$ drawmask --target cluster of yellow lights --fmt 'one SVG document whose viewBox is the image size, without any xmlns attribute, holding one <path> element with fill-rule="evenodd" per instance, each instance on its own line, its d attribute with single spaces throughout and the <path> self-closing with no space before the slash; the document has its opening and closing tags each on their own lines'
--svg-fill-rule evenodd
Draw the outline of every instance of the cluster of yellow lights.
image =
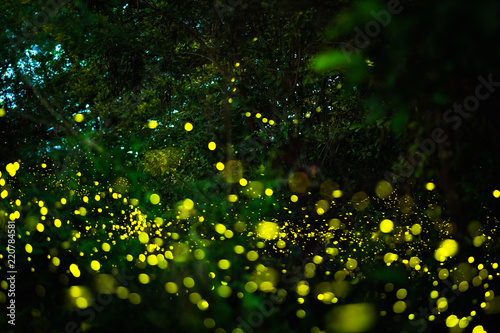
<svg viewBox="0 0 500 333">
<path fill-rule="evenodd" d="M 431 281 L 434 289 L 429 296 L 435 301 L 436 311 L 426 319 L 431 321 L 442 314 L 448 328 L 466 328 L 475 316 L 461 316 L 448 313 L 452 301 L 440 295 L 438 286 L 452 277 L 457 281 L 453 288 L 464 294 L 472 287 L 485 287 L 483 299 L 479 301 L 479 307 L 488 311 L 498 299 L 491 287 L 493 278 L 498 278 L 498 263 L 476 263 L 474 257 L 455 265 L 449 264 L 460 252 L 459 243 L 451 237 L 447 222 L 434 217 L 438 209 L 421 212 L 414 208 L 411 198 L 397 196 L 389 183 L 382 181 L 377 184 L 374 199 L 358 195 L 352 212 L 339 210 L 344 193 L 335 185 L 324 186 L 323 198 L 316 201 L 312 212 L 301 205 L 301 199 L 308 195 L 308 183 L 299 176 L 293 185 L 298 192 L 282 195 L 273 185 L 256 180 L 248 180 L 237 173 L 235 193 L 228 195 L 227 201 L 246 207 L 262 207 L 265 201 L 279 201 L 283 206 L 279 218 L 267 218 L 261 208 L 253 209 L 254 217 L 234 214 L 235 222 L 211 221 L 203 205 L 185 197 L 170 208 L 159 193 L 151 192 L 143 199 L 130 198 L 112 188 L 105 189 L 98 183 L 83 190 L 70 190 L 54 205 L 36 199 L 36 216 L 30 223 L 26 237 L 35 232 L 52 235 L 51 226 L 68 229 L 71 233 L 70 238 L 61 242 L 61 249 L 49 255 L 49 269 L 53 272 L 63 272 L 75 279 L 92 274 L 96 275 L 94 282 L 99 292 L 116 294 L 118 298 L 137 304 L 142 302 L 141 294 L 132 292 L 125 286 L 118 285 L 111 275 L 101 273 L 111 268 L 106 257 L 118 249 L 119 242 L 136 237 L 144 250 L 138 254 L 126 254 L 124 259 L 142 269 L 149 266 L 168 271 L 174 265 L 192 260 L 203 262 L 213 260 L 210 246 L 215 240 L 235 242 L 242 236 L 249 240 L 244 244 L 232 243 L 232 252 L 215 259 L 209 277 L 213 282 L 213 293 L 222 298 L 235 297 L 244 298 L 246 294 L 262 292 L 286 296 L 285 289 L 280 289 L 280 277 L 287 269 L 266 267 L 260 259 L 275 251 L 288 255 L 291 245 L 305 247 L 301 237 L 327 244 L 321 252 L 311 253 L 310 261 L 301 267 L 302 279 L 297 283 L 294 291 L 299 305 L 314 300 L 329 305 L 337 303 L 348 296 L 351 287 L 363 278 L 364 270 L 374 262 L 381 261 L 387 266 L 402 265 L 411 273 L 409 278 L 424 276 Z M 185 297 L 200 311 L 208 313 L 210 296 L 201 293 L 198 277 L 188 275 L 174 281 L 163 281 L 163 288 L 170 297 Z M 69 251 L 75 248 L 70 244 L 94 237 L 101 229 L 107 236 L 107 240 L 98 242 L 90 252 L 76 252 L 80 257 L 89 258 L 85 265 L 61 261 L 63 250 Z M 394 293 L 394 301 L 383 313 L 406 314 L 411 321 L 417 316 L 409 312 L 409 290 L 388 282 L 384 288 L 386 294 Z M 83 310 L 91 305 L 95 289 L 79 285 L 68 286 L 68 294 L 74 306 Z M 241 288 L 231 284 L 230 273 L 240 266 L 240 260 L 248 266 L 249 278 Z M 388 213 L 374 220 L 367 212 L 369 205 L 378 202 L 393 206 L 396 213 Z M 86 226 L 78 232 L 72 219 L 54 218 L 52 211 L 65 208 L 69 201 L 72 207 L 71 216 Z M 480 248 L 492 243 L 492 237 L 484 233 L 484 229 L 474 225 L 473 245 Z M 419 254 L 421 250 L 434 251 L 434 258 L 440 265 L 438 270 L 432 272 Z M 145 211 L 140 207 L 148 206 L 175 211 L 175 221 Z M 0 197 L 21 206 L 21 199 L 11 199 L 12 194 L 0 172 Z M 142 271 L 136 277 L 140 285 L 151 285 L 157 277 L 154 273 Z M 362 309 L 371 316 L 371 305 L 360 303 L 342 309 L 350 314 Z M 319 274 L 321 264 L 330 267 L 324 274 L 330 280 L 313 285 L 311 279 Z M 426 237 L 431 229 L 442 237 L 437 247 L 427 241 Z M 194 232 L 193 226 L 203 226 L 202 231 L 187 243 L 182 233 Z M 16 162 L 8 164 L 5 170 L 12 178 L 21 166 Z M 228 162 L 215 164 L 218 171 L 234 170 L 234 164 Z M 24 249 L 29 256 L 36 252 L 36 246 L 26 242 Z M 208 329 L 218 324 L 208 316 L 203 323 Z M 299 319 L 309 316 L 303 308 L 294 313 Z M 288 215 L 299 212 L 301 225 Z M 21 209 L 17 209 L 8 216 L 19 219 Z M 331 315 L 342 319 L 339 323 L 349 321 L 339 312 Z M 483 326 L 478 325 L 473 328 L 474 333 L 484 332 Z M 208 149 L 214 151 L 217 146 L 215 142 L 208 142 Z M 424 188 L 433 192 L 435 185 L 428 182 Z M 151 120 L 147 126 L 153 130 L 158 124 Z M 192 124 L 185 123 L 185 131 L 192 131 Z M 500 198 L 500 191 L 494 189 L 493 197 Z M 101 216 L 92 222 L 88 216 Z M 331 330 L 343 329 L 334 325 Z"/>
</svg>

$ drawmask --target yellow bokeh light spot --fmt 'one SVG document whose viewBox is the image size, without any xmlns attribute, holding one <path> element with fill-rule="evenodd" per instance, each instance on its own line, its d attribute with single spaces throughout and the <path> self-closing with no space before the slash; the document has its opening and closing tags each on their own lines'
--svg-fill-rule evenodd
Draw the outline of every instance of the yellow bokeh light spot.
<svg viewBox="0 0 500 333">
<path fill-rule="evenodd" d="M 398 260 L 399 256 L 397 254 L 390 252 L 389 252 L 384 255 L 384 262 L 388 265 L 389 265 L 393 262 Z"/>
<path fill-rule="evenodd" d="M 419 224 L 414 224 L 411 228 L 411 233 L 414 235 L 418 235 L 420 234 L 422 230 L 422 226 Z"/>
<path fill-rule="evenodd" d="M 136 305 L 141 303 L 141 296 L 139 294 L 135 293 L 130 293 L 128 297 L 129 300 L 132 304 Z"/>
<path fill-rule="evenodd" d="M 452 328 L 458 325 L 459 321 L 458 317 L 455 315 L 451 315 L 447 317 L 446 322 L 446 326 L 450 328 Z"/>
<path fill-rule="evenodd" d="M 110 244 L 106 243 L 103 243 L 102 246 L 103 251 L 108 252 L 109 252 L 111 248 Z"/>
<path fill-rule="evenodd" d="M 189 277 L 185 277 L 183 280 L 183 283 L 186 288 L 193 288 L 195 286 L 195 282 L 193 278 Z"/>
<path fill-rule="evenodd" d="M 265 191 L 265 193 L 268 197 L 269 196 L 273 195 L 273 190 L 269 188 L 268 187 Z"/>
<path fill-rule="evenodd" d="M 493 192 L 493 196 L 496 198 L 500 198 L 500 190 L 494 190 Z"/>
<path fill-rule="evenodd" d="M 9 214 L 9 218 L 12 222 L 13 221 L 20 218 L 20 213 L 19 211 L 15 211 L 14 213 Z"/>
<path fill-rule="evenodd" d="M 230 296 L 232 292 L 232 290 L 229 286 L 225 285 L 221 285 L 217 287 L 216 291 L 218 295 L 224 298 L 226 298 Z"/>
<path fill-rule="evenodd" d="M 184 127 L 185 130 L 188 131 L 188 132 L 193 130 L 193 125 L 191 123 L 187 122 Z"/>
<path fill-rule="evenodd" d="M 231 265 L 229 261 L 226 259 L 221 259 L 220 261 L 219 259 L 218 266 L 219 268 L 224 270 L 229 269 Z"/>
<path fill-rule="evenodd" d="M 28 244 L 26 244 L 25 247 L 25 251 L 28 253 L 32 253 L 33 249 L 32 245 Z"/>
<path fill-rule="evenodd" d="M 259 256 L 257 252 L 252 250 L 247 253 L 247 259 L 250 261 L 255 261 L 257 260 Z"/>
<path fill-rule="evenodd" d="M 158 124 L 158 122 L 154 120 L 150 120 L 148 123 L 148 127 L 151 129 L 153 129 L 157 128 Z"/>
<path fill-rule="evenodd" d="M 85 290 L 83 287 L 77 286 L 71 286 L 69 289 L 69 293 L 71 297 L 76 298 L 81 297 Z"/>
<path fill-rule="evenodd" d="M 428 191 L 431 191 L 435 189 L 435 184 L 431 182 L 428 182 L 425 186 Z"/>
<path fill-rule="evenodd" d="M 36 226 L 37 231 L 39 232 L 43 232 L 44 230 L 44 225 L 42 223 L 38 223 Z"/>
<path fill-rule="evenodd" d="M 239 245 L 236 245 L 234 248 L 234 252 L 238 254 L 241 254 L 245 252 L 243 251 L 245 251 L 243 246 Z"/>
<path fill-rule="evenodd" d="M 335 190 L 332 192 L 332 196 L 335 198 L 339 198 L 342 197 L 343 193 L 341 190 Z"/>
<path fill-rule="evenodd" d="M 89 304 L 86 298 L 82 297 L 78 297 L 75 302 L 76 306 L 81 309 L 84 309 L 88 307 L 89 305 Z"/>
<path fill-rule="evenodd" d="M 439 279 L 443 280 L 447 278 L 448 278 L 449 274 L 449 273 L 448 269 L 444 268 L 442 269 L 440 269 L 438 275 Z"/>
<path fill-rule="evenodd" d="M 19 170 L 20 166 L 21 165 L 17 162 L 13 162 L 15 163 L 9 163 L 6 168 L 6 170 L 10 173 L 8 174 L 14 173 Z M 9 164 L 12 167 L 10 168 L 9 169 Z"/>
<path fill-rule="evenodd" d="M 57 267 L 58 266 L 60 265 L 60 259 L 57 257 L 53 257 L 52 260 L 52 264 Z"/>
<path fill-rule="evenodd" d="M 458 324 L 460 328 L 465 328 L 467 327 L 469 323 L 469 319 L 466 317 L 462 317 L 464 318 L 460 319 L 459 324 Z"/>
<path fill-rule="evenodd" d="M 74 275 L 73 276 L 77 278 L 80 277 L 81 271 L 80 273 L 79 267 L 75 264 L 71 264 L 69 268 L 70 272 Z"/>
<path fill-rule="evenodd" d="M 277 224 L 278 223 L 264 221 L 260 223 L 259 223 L 257 227 L 257 233 L 258 237 L 266 239 L 274 239 L 278 237 L 279 232 L 279 228 Z"/>
<path fill-rule="evenodd" d="M 391 194 L 393 190 L 391 184 L 384 180 L 378 182 L 375 188 L 375 192 L 378 197 L 382 199 L 388 198 Z"/>
<path fill-rule="evenodd" d="M 394 223 L 390 220 L 389 219 L 385 219 L 381 221 L 380 226 L 380 230 L 384 233 L 388 233 L 392 231 L 394 227 Z"/>
<path fill-rule="evenodd" d="M 249 183 L 248 182 L 245 178 L 241 178 L 239 181 L 239 183 L 241 186 L 245 186 Z"/>
<path fill-rule="evenodd" d="M 401 300 L 402 300 L 406 298 L 408 293 L 407 294 L 407 290 L 403 288 L 399 289 L 396 293 L 396 297 Z"/>
<path fill-rule="evenodd" d="M 346 268 L 350 270 L 353 270 L 357 268 L 358 264 L 357 260 L 350 258 L 352 259 L 348 259 L 345 265 Z"/>
<path fill-rule="evenodd" d="M 148 284 L 150 282 L 150 278 L 147 274 L 143 273 L 142 273 L 138 275 L 138 281 L 142 284 Z"/>
<path fill-rule="evenodd" d="M 173 294 L 177 293 L 178 289 L 178 287 L 176 283 L 172 282 L 167 282 L 165 285 L 165 290 L 169 293 Z"/>
<path fill-rule="evenodd" d="M 140 242 L 144 244 L 148 243 L 149 241 L 149 236 L 147 232 L 140 232 L 139 237 L 138 237 Z"/>
<path fill-rule="evenodd" d="M 0 108 L 0 117 L 4 117 L 6 114 L 6 112 L 4 108 Z"/>
<path fill-rule="evenodd" d="M 406 303 L 403 301 L 398 301 L 394 303 L 393 307 L 393 311 L 396 313 L 403 313 L 406 309 Z"/>
<path fill-rule="evenodd" d="M 324 200 L 319 200 L 315 205 L 316 209 L 316 213 L 319 215 L 322 215 L 330 209 L 330 204 L 328 201 Z"/>
<path fill-rule="evenodd" d="M 78 211 L 81 216 L 86 216 L 87 212 L 86 208 L 82 207 L 80 207 Z"/>
<path fill-rule="evenodd" d="M 201 249 L 196 249 L 194 252 L 194 256 L 197 260 L 201 260 L 205 258 L 205 252 Z"/>
<path fill-rule="evenodd" d="M 94 271 L 98 271 L 100 269 L 101 265 L 97 260 L 93 260 L 90 265 L 91 267 Z"/>
<path fill-rule="evenodd" d="M 447 297 L 440 297 L 436 302 L 437 307 L 438 311 L 442 312 L 447 310 L 448 308 L 448 302 L 446 298 Z"/>
<path fill-rule="evenodd" d="M 316 254 L 313 258 L 313 262 L 318 265 L 322 263 L 323 262 L 323 258 L 321 256 L 317 255 Z"/>
<path fill-rule="evenodd" d="M 146 260 L 148 264 L 148 265 L 153 266 L 157 265 L 159 260 L 157 256 L 153 254 L 151 255 L 149 255 Z M 162 259 L 163 257 L 163 255 L 159 255 L 161 256 Z"/>
<path fill-rule="evenodd" d="M 223 171 L 225 167 L 224 163 L 220 162 L 219 161 L 216 165 L 217 170 L 222 171 Z"/>
<path fill-rule="evenodd" d="M 411 257 L 409 263 L 411 268 L 412 267 L 414 268 L 419 265 L 421 261 L 418 257 Z"/>
<path fill-rule="evenodd" d="M 194 207 L 194 202 L 190 199 L 188 198 L 183 201 L 183 205 L 184 209 L 189 210 L 193 209 Z"/>
<path fill-rule="evenodd" d="M 210 142 L 208 145 L 209 150 L 213 150 L 212 151 L 216 149 L 216 143 L 214 142 Z"/>
<path fill-rule="evenodd" d="M 234 194 L 230 194 L 229 196 L 228 194 L 228 201 L 231 202 L 236 202 L 238 200 L 238 196 Z"/>
<path fill-rule="evenodd" d="M 258 288 L 258 286 L 254 281 L 250 281 L 246 283 L 244 287 L 247 292 L 251 293 L 255 292 Z"/>
<path fill-rule="evenodd" d="M 84 120 L 84 116 L 82 114 L 78 113 L 74 116 L 74 120 L 77 122 L 82 122 Z"/>
<path fill-rule="evenodd" d="M 154 220 L 155 224 L 159 226 L 162 226 L 164 224 L 164 220 L 160 217 L 155 217 Z"/>
<path fill-rule="evenodd" d="M 297 286 L 296 289 L 297 294 L 301 296 L 305 296 L 309 294 L 310 290 L 309 285 L 307 281 L 300 281 Z"/>
<path fill-rule="evenodd" d="M 203 311 L 204 310 L 208 309 L 209 305 L 209 303 L 205 300 L 200 300 L 197 304 L 198 308 Z"/>
<path fill-rule="evenodd" d="M 357 332 L 365 332 L 374 331 L 374 325 L 377 320 L 377 310 L 373 304 L 369 303 L 353 303 L 355 304 L 350 304 L 335 306 L 327 320 L 328 320 L 327 332 L 348 332 L 352 333 Z M 338 298 L 333 298 L 332 303 L 338 302 Z M 319 329 L 313 333 L 318 333 L 324 331 Z M 377 330 L 381 332 L 381 329 Z"/>
<path fill-rule="evenodd" d="M 469 286 L 469 283 L 467 281 L 464 281 L 460 282 L 460 283 L 458 288 L 460 292 L 464 292 L 468 290 Z"/>
<path fill-rule="evenodd" d="M 215 327 L 216 323 L 215 322 L 212 318 L 205 318 L 203 322 L 205 327 L 210 329 L 211 328 Z"/>
<path fill-rule="evenodd" d="M 475 236 L 473 239 L 473 245 L 476 247 L 480 247 L 486 239 L 485 236 L 481 235 L 479 236 Z"/>
<path fill-rule="evenodd" d="M 192 304 L 197 304 L 202 298 L 200 294 L 195 292 L 194 292 L 189 295 L 189 299 Z"/>
<path fill-rule="evenodd" d="M 434 256 L 436 260 L 443 262 L 444 261 L 449 257 L 451 257 L 455 255 L 458 251 L 458 244 L 455 240 L 451 239 L 447 239 L 442 241 L 439 247 L 435 252 Z"/>
<path fill-rule="evenodd" d="M 215 228 L 216 232 L 220 234 L 224 234 L 225 230 L 226 232 L 226 228 L 223 224 L 217 223 L 219 224 L 216 224 Z"/>
<path fill-rule="evenodd" d="M 154 193 L 150 196 L 150 198 L 149 199 L 151 203 L 155 205 L 159 203 L 160 201 L 160 196 L 158 194 Z"/>
<path fill-rule="evenodd" d="M 291 201 L 293 202 L 297 202 L 298 200 L 298 196 L 294 194 L 294 195 L 291 196 Z"/>
</svg>

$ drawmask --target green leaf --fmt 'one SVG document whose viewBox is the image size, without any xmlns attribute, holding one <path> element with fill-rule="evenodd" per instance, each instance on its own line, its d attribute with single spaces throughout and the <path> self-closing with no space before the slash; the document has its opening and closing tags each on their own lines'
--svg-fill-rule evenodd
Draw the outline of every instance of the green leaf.
<svg viewBox="0 0 500 333">
<path fill-rule="evenodd" d="M 403 111 L 399 111 L 392 119 L 392 127 L 393 131 L 397 132 L 401 132 L 406 128 L 406 124 L 408 119 L 408 115 L 407 112 Z"/>
<path fill-rule="evenodd" d="M 319 55 L 319 56 L 312 60 L 314 70 L 318 71 L 322 71 L 347 68 L 348 67 L 358 65 L 361 59 L 360 55 L 346 48 L 341 51 L 337 50 L 332 50 L 323 53 Z"/>
</svg>

